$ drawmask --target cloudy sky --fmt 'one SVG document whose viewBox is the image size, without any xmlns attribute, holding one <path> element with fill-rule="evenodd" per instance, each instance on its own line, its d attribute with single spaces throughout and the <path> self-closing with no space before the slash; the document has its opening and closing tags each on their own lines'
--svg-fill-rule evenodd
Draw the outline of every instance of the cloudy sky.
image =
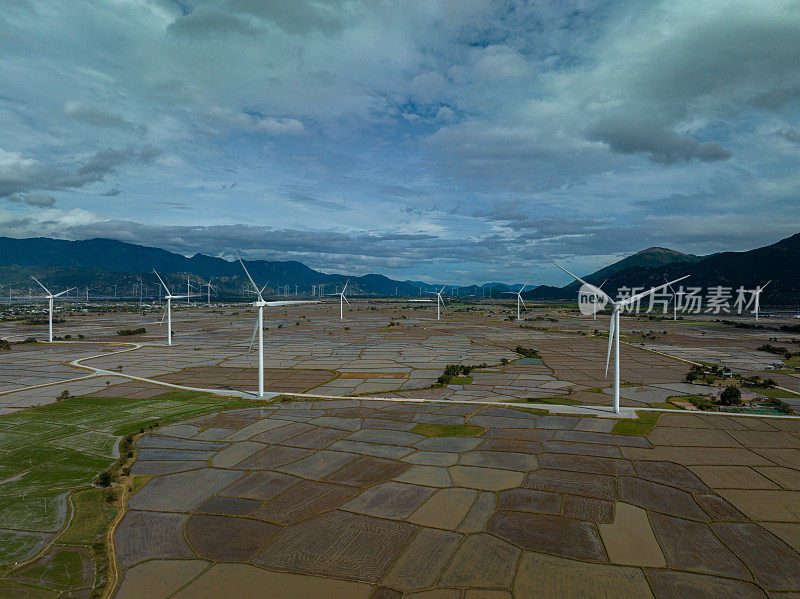
<svg viewBox="0 0 800 599">
<path fill-rule="evenodd" d="M 800 231 L 800 3 L 795 1 L 559 2 L 480 1 L 186 0 L 14 0 L 0 12 L 0 236 L 109 237 L 178 251 L 227 256 L 237 247 L 252 258 L 297 259 L 317 269 L 466 284 L 486 281 L 567 283 L 548 261 L 556 258 L 584 273 L 654 244 L 697 254 L 756 248 Z"/>
</svg>

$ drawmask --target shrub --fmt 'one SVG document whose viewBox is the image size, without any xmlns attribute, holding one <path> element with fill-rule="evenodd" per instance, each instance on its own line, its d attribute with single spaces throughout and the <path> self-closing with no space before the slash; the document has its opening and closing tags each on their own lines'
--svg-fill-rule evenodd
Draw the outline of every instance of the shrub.
<svg viewBox="0 0 800 599">
<path fill-rule="evenodd" d="M 59 401 L 67 399 L 71 396 L 69 391 L 65 389 L 56 397 L 56 401 Z"/>
<path fill-rule="evenodd" d="M 528 349 L 518 345 L 514 351 L 519 354 L 526 358 L 530 358 L 541 359 L 541 356 L 537 350 L 532 348 Z"/>
<path fill-rule="evenodd" d="M 109 471 L 102 471 L 98 476 L 96 480 L 97 484 L 102 487 L 108 487 L 110 484 L 112 479 Z"/>
<path fill-rule="evenodd" d="M 124 329 L 116 332 L 118 336 L 129 336 L 142 334 L 146 333 L 146 329 L 144 327 L 140 327 L 135 329 Z"/>
<path fill-rule="evenodd" d="M 720 395 L 720 404 L 727 406 L 733 405 L 737 405 L 741 403 L 741 392 L 739 388 L 732 386 L 727 386 Z"/>
</svg>

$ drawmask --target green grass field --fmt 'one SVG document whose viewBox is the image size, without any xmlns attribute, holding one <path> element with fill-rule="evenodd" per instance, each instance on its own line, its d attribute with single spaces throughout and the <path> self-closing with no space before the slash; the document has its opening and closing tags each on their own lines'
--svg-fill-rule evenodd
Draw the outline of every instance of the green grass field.
<svg viewBox="0 0 800 599">
<path fill-rule="evenodd" d="M 662 412 L 650 411 L 636 411 L 637 419 L 621 419 L 616 422 L 611 432 L 615 434 L 628 435 L 646 435 L 654 428 Z"/>
<path fill-rule="evenodd" d="M 91 545 L 105 529 L 116 510 L 105 501 L 104 491 L 89 486 L 99 473 L 110 468 L 116 461 L 118 444 L 124 435 L 138 433 L 150 427 L 214 411 L 253 406 L 252 400 L 222 398 L 195 392 L 171 391 L 148 399 L 128 399 L 76 397 L 0 417 L 0 529 L 13 529 L 0 532 L 0 571 L 7 571 L 0 579 L 0 597 L 5 589 L 16 589 L 17 583 L 40 579 L 52 588 L 62 590 L 80 588 L 74 585 L 85 580 L 87 561 L 80 552 L 64 550 L 54 554 L 51 561 L 58 560 L 58 572 L 51 573 L 37 562 L 8 570 L 13 563 L 30 560 L 41 550 L 42 540 L 65 528 L 55 541 L 59 546 Z M 67 523 L 67 495 L 72 499 L 71 521 Z"/>
</svg>

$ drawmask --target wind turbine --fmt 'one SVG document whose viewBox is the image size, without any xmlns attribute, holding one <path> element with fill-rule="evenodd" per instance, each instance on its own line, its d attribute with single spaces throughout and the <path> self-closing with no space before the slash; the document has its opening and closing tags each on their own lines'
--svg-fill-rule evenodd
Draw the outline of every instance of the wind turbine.
<svg viewBox="0 0 800 599">
<path fill-rule="evenodd" d="M 684 294 L 684 291 L 678 292 L 675 291 L 671 284 L 667 283 L 667 287 L 668 286 L 673 295 L 673 321 L 677 321 L 677 311 L 678 297 Z M 665 280 L 666 282 L 666 277 Z"/>
<path fill-rule="evenodd" d="M 187 301 L 187 307 L 190 303 L 190 297 L 192 296 L 191 291 L 191 287 L 189 274 L 187 274 L 187 293 L 185 297 L 186 297 Z"/>
<path fill-rule="evenodd" d="M 210 298 L 210 294 L 212 289 L 214 289 L 216 294 L 216 289 L 211 283 L 212 278 L 209 278 L 209 280 L 206 284 L 202 285 L 207 287 L 207 299 L 208 307 L 211 307 Z"/>
<path fill-rule="evenodd" d="M 433 294 L 437 295 L 437 320 L 440 320 L 440 306 L 444 306 L 444 300 L 442 294 L 447 286 L 447 284 L 442 287 L 442 289 L 438 292 L 426 291 L 426 293 Z"/>
<path fill-rule="evenodd" d="M 339 296 L 340 300 L 340 320 L 343 320 L 343 302 L 347 302 L 349 307 L 351 307 L 350 303 L 345 296 L 345 291 L 349 282 L 349 278 L 345 284 L 340 293 L 326 294 L 332 296 Z"/>
<path fill-rule="evenodd" d="M 267 288 L 267 283 L 260 289 L 256 284 L 252 278 L 237 251 L 236 254 L 237 258 L 242 266 L 253 289 L 245 291 L 256 294 L 257 299 L 252 305 L 258 308 L 258 316 L 251 340 L 251 348 L 258 332 L 258 397 L 264 397 L 264 355 L 263 332 L 263 310 L 265 306 L 280 306 L 310 303 L 319 303 L 319 301 L 307 300 L 275 301 L 266 302 L 263 298 L 263 291 Z"/>
<path fill-rule="evenodd" d="M 172 345 L 171 313 L 171 301 L 174 299 L 183 299 L 184 296 L 174 296 L 155 269 L 153 270 L 166 292 L 167 307 L 161 321 L 162 325 L 164 320 L 165 315 L 167 319 L 168 337 L 168 345 Z"/>
<path fill-rule="evenodd" d="M 527 281 L 517 292 L 510 291 L 502 293 L 507 294 L 512 294 L 516 293 L 517 297 L 517 320 L 520 320 L 520 304 L 527 309 L 522 299 L 521 295 L 524 289 L 527 285 Z"/>
<path fill-rule="evenodd" d="M 665 287 L 686 279 L 689 275 L 683 277 L 619 301 L 615 301 L 600 289 L 586 282 L 554 262 L 555 266 L 562 270 L 584 285 L 588 290 L 598 297 L 604 298 L 612 304 L 612 312 L 610 321 L 609 338 L 605 375 L 607 376 L 613 344 L 615 357 L 614 362 L 613 398 L 613 413 L 619 413 L 620 365 L 619 335 L 620 331 L 620 311 L 625 308 Z"/>
<path fill-rule="evenodd" d="M 763 287 L 757 286 L 755 292 L 754 290 L 755 296 L 755 300 L 754 304 L 755 312 L 755 320 L 757 321 L 759 320 L 760 298 L 761 292 L 768 286 L 771 281 L 770 279 Z"/>
<path fill-rule="evenodd" d="M 49 342 L 52 343 L 53 341 L 53 319 L 54 303 L 54 299 L 63 295 L 76 288 L 71 288 L 61 292 L 57 294 L 52 294 L 39 280 L 32 276 L 32 278 L 46 291 L 49 307 Z"/>
</svg>

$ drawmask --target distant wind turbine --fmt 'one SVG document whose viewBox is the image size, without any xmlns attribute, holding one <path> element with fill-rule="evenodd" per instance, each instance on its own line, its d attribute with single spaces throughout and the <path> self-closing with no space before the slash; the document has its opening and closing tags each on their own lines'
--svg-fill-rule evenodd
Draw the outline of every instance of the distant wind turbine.
<svg viewBox="0 0 800 599">
<path fill-rule="evenodd" d="M 599 288 L 588 283 L 554 262 L 555 266 L 562 270 L 584 285 L 587 289 L 597 296 L 606 299 L 612 306 L 612 312 L 610 321 L 609 340 L 605 373 L 607 377 L 611 353 L 613 344 L 614 352 L 613 409 L 613 413 L 619 413 L 620 372 L 620 355 L 619 344 L 620 322 L 619 314 L 622 309 L 633 304 L 639 300 L 650 295 L 663 288 L 688 278 L 688 275 L 619 301 L 615 301 Z"/>
<path fill-rule="evenodd" d="M 347 301 L 349 308 L 351 306 L 345 295 L 345 291 L 349 282 L 349 278 L 345 284 L 340 293 L 326 294 L 332 296 L 339 296 L 340 300 L 340 320 L 343 320 L 343 303 Z"/>
<path fill-rule="evenodd" d="M 153 270 L 166 292 L 167 305 L 161 321 L 162 325 L 165 315 L 167 319 L 168 339 L 168 345 L 172 345 L 171 309 L 171 301 L 174 299 L 183 299 L 184 296 L 179 296 L 173 295 L 156 270 Z"/>
<path fill-rule="evenodd" d="M 71 288 L 61 292 L 57 294 L 52 294 L 37 278 L 32 276 L 32 278 L 46 291 L 49 307 L 49 342 L 53 342 L 53 321 L 54 303 L 54 299 L 63 295 L 76 288 Z"/>
<path fill-rule="evenodd" d="M 447 284 L 440 288 L 442 289 L 438 292 L 426 291 L 426 293 L 433 294 L 437 295 L 437 320 L 440 320 L 440 307 L 444 305 L 444 300 L 442 294 L 447 286 Z"/>
<path fill-rule="evenodd" d="M 673 321 L 677 321 L 677 312 L 678 300 L 679 296 L 683 295 L 684 292 L 676 292 L 671 284 L 667 283 L 667 287 L 668 286 L 673 295 Z M 665 282 L 666 282 L 666 278 L 664 278 Z"/>
<path fill-rule="evenodd" d="M 525 305 L 521 295 L 524 289 L 527 285 L 527 282 L 516 292 L 511 291 L 503 292 L 505 294 L 512 294 L 516 293 L 517 299 L 517 320 L 520 320 L 520 304 L 527 309 Z"/>
<path fill-rule="evenodd" d="M 209 280 L 206 284 L 202 285 L 207 287 L 207 299 L 208 307 L 211 307 L 210 296 L 211 298 L 211 290 L 214 289 L 216 295 L 216 289 L 211 283 L 212 278 L 209 278 Z"/>
<path fill-rule="evenodd" d="M 770 279 L 763 287 L 757 285 L 755 292 L 755 300 L 754 304 L 755 312 L 755 320 L 757 321 L 759 320 L 760 300 L 760 296 L 764 289 L 768 286 L 771 281 Z"/>
</svg>

